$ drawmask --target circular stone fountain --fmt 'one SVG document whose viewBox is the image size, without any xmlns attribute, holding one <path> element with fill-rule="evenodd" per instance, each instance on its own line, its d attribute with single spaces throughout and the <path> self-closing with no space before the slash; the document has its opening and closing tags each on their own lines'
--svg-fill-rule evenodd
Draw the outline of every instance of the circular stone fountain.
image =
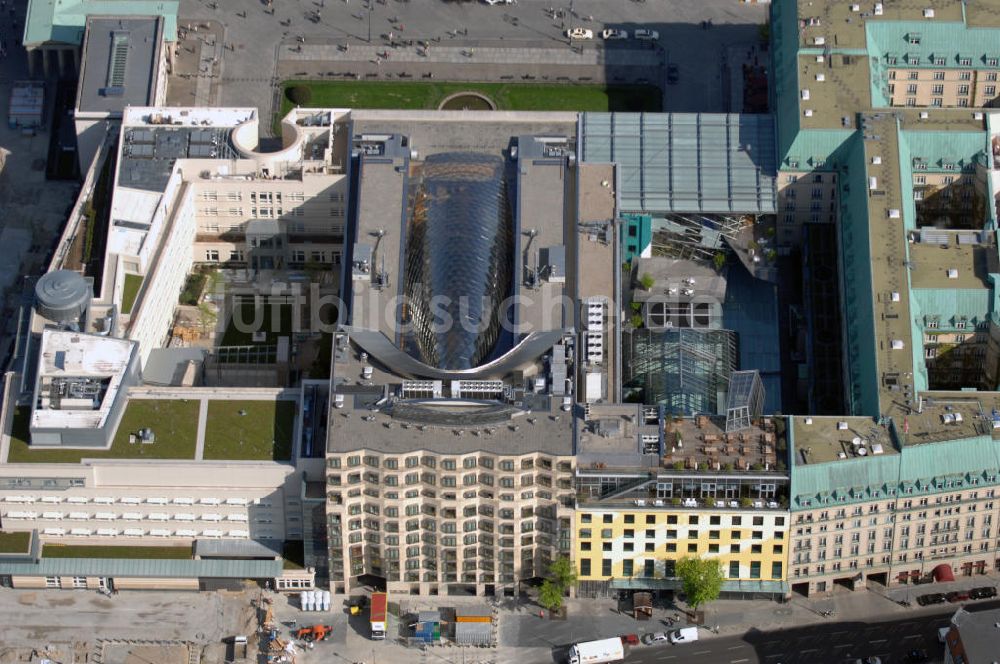
<svg viewBox="0 0 1000 664">
<path fill-rule="evenodd" d="M 475 91 L 466 91 L 453 94 L 446 97 L 440 104 L 438 110 L 459 110 L 482 111 L 489 111 L 496 110 L 496 104 L 488 97 Z"/>
</svg>

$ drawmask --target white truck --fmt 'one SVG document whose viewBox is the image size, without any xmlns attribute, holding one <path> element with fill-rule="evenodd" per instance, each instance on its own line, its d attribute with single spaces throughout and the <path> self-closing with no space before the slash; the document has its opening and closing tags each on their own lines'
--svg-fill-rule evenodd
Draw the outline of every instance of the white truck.
<svg viewBox="0 0 1000 664">
<path fill-rule="evenodd" d="M 568 664 L 601 664 L 622 661 L 625 655 L 623 643 L 620 637 L 578 643 L 570 647 L 568 655 Z"/>
</svg>

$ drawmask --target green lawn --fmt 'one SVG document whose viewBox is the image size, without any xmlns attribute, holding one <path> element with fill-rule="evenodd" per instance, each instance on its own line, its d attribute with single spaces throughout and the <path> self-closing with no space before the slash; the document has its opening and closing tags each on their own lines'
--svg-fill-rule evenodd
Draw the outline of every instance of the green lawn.
<svg viewBox="0 0 1000 664">
<path fill-rule="evenodd" d="M 257 320 L 256 311 L 256 303 L 252 300 L 241 300 L 234 308 L 232 317 L 229 321 L 219 346 L 245 346 L 254 345 L 251 331 L 247 329 L 240 330 L 235 322 L 239 320 L 244 328 L 253 327 Z M 290 336 L 293 332 L 292 319 L 293 309 L 291 305 L 285 304 L 261 304 L 263 311 L 262 319 L 258 329 L 266 333 L 265 345 L 276 345 L 278 336 Z"/>
<path fill-rule="evenodd" d="M 383 109 L 436 109 L 444 98 L 457 92 L 474 91 L 485 95 L 494 101 L 499 110 L 598 111 L 632 111 L 657 112 L 661 110 L 661 93 L 658 87 L 647 85 L 598 85 L 538 83 L 448 83 L 347 81 L 313 81 L 298 80 L 286 82 L 282 87 L 285 93 L 292 86 L 307 86 L 311 91 L 309 107 L 329 107 Z M 296 105 L 283 93 L 281 117 Z"/>
<path fill-rule="evenodd" d="M 198 417 L 200 402 L 184 400 L 156 400 L 135 399 L 130 400 L 109 450 L 53 449 L 31 449 L 28 444 L 30 411 L 27 407 L 19 408 L 15 413 L 8 462 L 77 463 L 83 458 L 141 458 L 164 459 L 193 459 L 195 453 Z M 129 443 L 129 434 L 145 427 L 153 429 L 157 441 L 153 444 Z"/>
<path fill-rule="evenodd" d="M 290 460 L 296 410 L 294 401 L 246 401 L 214 400 L 209 402 L 205 441 L 204 458 L 219 460 L 268 460 L 283 461 Z"/>
<path fill-rule="evenodd" d="M 122 312 L 126 314 L 131 313 L 134 304 L 143 281 L 143 276 L 132 274 L 126 274 L 124 278 L 122 301 Z"/>
<path fill-rule="evenodd" d="M 29 551 L 31 532 L 0 532 L 0 553 L 26 553 Z"/>
<path fill-rule="evenodd" d="M 192 559 L 192 547 L 166 546 L 162 547 L 146 546 L 99 546 L 77 545 L 45 544 L 42 553 L 42 558 L 99 558 L 106 559 L 110 558 L 119 559 Z"/>
</svg>

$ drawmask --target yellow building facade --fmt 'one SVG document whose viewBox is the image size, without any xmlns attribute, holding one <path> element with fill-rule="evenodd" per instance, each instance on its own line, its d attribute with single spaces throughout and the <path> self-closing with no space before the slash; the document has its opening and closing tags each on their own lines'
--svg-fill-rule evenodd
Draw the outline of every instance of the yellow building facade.
<svg viewBox="0 0 1000 664">
<path fill-rule="evenodd" d="M 786 581 L 789 517 L 784 509 L 722 509 L 684 509 L 680 507 L 635 509 L 586 508 L 578 507 L 575 519 L 575 559 L 580 581 L 611 581 L 617 579 L 672 579 L 676 561 L 685 557 L 698 557 L 718 560 L 725 578 L 731 582 L 782 582 Z M 726 584 L 733 591 L 736 584 Z"/>
</svg>

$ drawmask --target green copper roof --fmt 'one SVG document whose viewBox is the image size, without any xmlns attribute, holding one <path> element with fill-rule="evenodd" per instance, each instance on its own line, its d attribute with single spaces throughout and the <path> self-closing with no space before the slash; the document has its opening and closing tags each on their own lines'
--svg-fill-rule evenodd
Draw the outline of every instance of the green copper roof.
<svg viewBox="0 0 1000 664">
<path fill-rule="evenodd" d="M 28 46 L 50 43 L 81 45 L 87 16 L 164 16 L 164 39 L 169 42 L 177 41 L 177 26 L 178 0 L 30 0 L 24 30 L 24 44 Z"/>
<path fill-rule="evenodd" d="M 909 152 L 910 159 L 900 165 L 904 171 L 908 168 L 912 170 L 918 162 L 922 166 L 921 171 L 934 172 L 953 172 L 974 167 L 976 163 L 984 163 L 987 146 L 987 134 L 981 131 L 973 132 L 949 131 L 899 131 L 901 142 L 906 142 Z"/>
<path fill-rule="evenodd" d="M 942 442 L 904 445 L 900 453 L 881 456 L 853 457 L 821 463 L 792 465 L 790 509 L 794 511 L 862 502 L 875 498 L 885 498 L 890 496 L 917 495 L 974 487 L 997 486 L 1000 473 L 1000 442 L 987 435 Z M 789 451 L 794 457 L 798 452 L 793 427 L 788 428 Z"/>
<path fill-rule="evenodd" d="M 1000 28 L 970 28 L 961 22 L 923 21 L 868 21 L 865 25 L 869 51 L 874 47 L 886 58 L 896 57 L 900 66 L 944 67 L 955 68 L 967 67 L 971 68 L 1000 67 Z M 963 59 L 968 59 L 970 64 L 962 64 Z M 942 57 L 945 64 L 936 64 Z M 997 64 L 991 61 L 997 59 Z"/>
</svg>

